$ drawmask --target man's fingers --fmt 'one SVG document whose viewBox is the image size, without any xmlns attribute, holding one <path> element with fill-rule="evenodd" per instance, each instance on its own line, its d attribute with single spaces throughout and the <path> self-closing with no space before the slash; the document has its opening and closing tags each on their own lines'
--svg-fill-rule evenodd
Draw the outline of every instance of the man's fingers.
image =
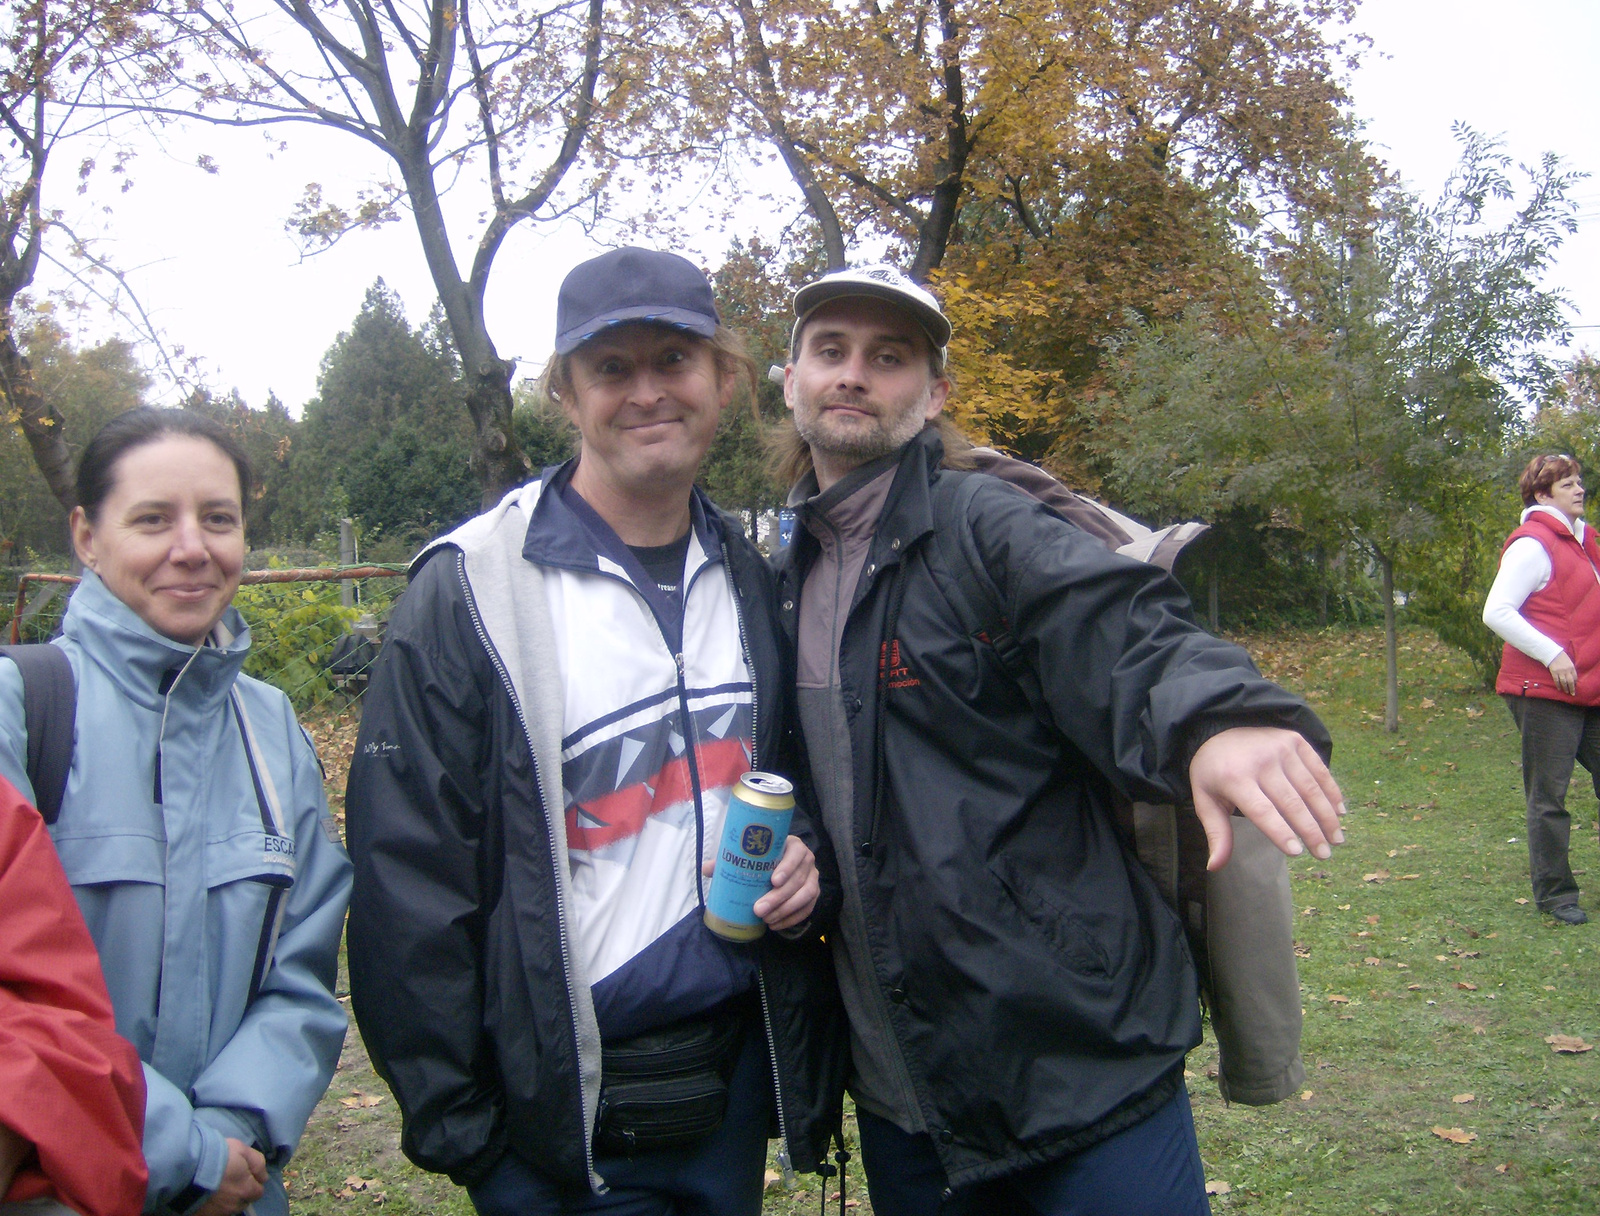
<svg viewBox="0 0 1600 1216">
<path fill-rule="evenodd" d="M 1333 844 L 1343 843 L 1344 839 L 1341 823 L 1344 807 L 1342 791 L 1319 755 L 1302 739 L 1285 767 L 1285 774 L 1315 819 L 1325 840 Z"/>
<path fill-rule="evenodd" d="M 1324 860 L 1331 856 L 1331 845 L 1307 799 L 1306 794 L 1327 806 L 1319 788 L 1307 772 L 1304 776 L 1304 793 L 1284 771 L 1266 773 L 1255 791 L 1246 790 L 1240 800 L 1240 809 L 1259 826 L 1264 826 L 1256 816 L 1274 817 L 1282 821 L 1314 856 Z M 1326 807 L 1327 819 L 1337 823 L 1331 807 Z"/>
<path fill-rule="evenodd" d="M 1302 854 L 1306 847 L 1298 833 L 1269 795 L 1258 785 L 1253 785 L 1241 791 L 1235 801 L 1239 811 L 1260 829 L 1279 850 L 1292 857 Z M 1327 851 L 1327 846 L 1318 833 L 1320 847 Z M 1309 813 L 1302 812 L 1310 823 Z"/>
<path fill-rule="evenodd" d="M 1297 756 L 1321 789 L 1332 808 L 1336 818 L 1342 818 L 1346 811 L 1343 793 L 1336 780 L 1321 757 L 1302 737 L 1298 743 Z M 1337 843 L 1343 843 L 1343 832 L 1335 825 L 1335 833 L 1331 838 Z"/>
<path fill-rule="evenodd" d="M 1206 791 L 1197 788 L 1193 791 L 1195 812 L 1207 836 L 1209 848 L 1207 870 L 1217 870 L 1226 864 L 1231 855 L 1232 841 L 1232 826 L 1229 821 L 1231 808 L 1224 808 Z"/>
<path fill-rule="evenodd" d="M 818 878 L 814 870 L 806 881 L 794 884 L 783 890 L 775 890 L 758 900 L 754 909 L 757 915 L 773 929 L 783 929 L 800 922 L 810 915 L 818 897 L 820 886 Z"/>
</svg>

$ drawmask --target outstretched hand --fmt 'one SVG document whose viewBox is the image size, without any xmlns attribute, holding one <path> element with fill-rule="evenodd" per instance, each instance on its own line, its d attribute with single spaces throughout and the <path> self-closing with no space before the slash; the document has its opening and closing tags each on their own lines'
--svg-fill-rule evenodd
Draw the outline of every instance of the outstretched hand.
<svg viewBox="0 0 1600 1216">
<path fill-rule="evenodd" d="M 1345 841 L 1339 821 L 1345 810 L 1342 793 L 1322 759 L 1299 733 L 1282 728 L 1240 727 L 1221 732 L 1204 742 L 1193 758 L 1188 772 L 1196 811 L 1211 845 L 1208 869 L 1217 870 L 1228 862 L 1233 844 L 1230 816 L 1236 809 L 1256 825 L 1282 852 L 1293 857 L 1308 849 L 1321 860 L 1331 856 L 1331 846 Z"/>
</svg>

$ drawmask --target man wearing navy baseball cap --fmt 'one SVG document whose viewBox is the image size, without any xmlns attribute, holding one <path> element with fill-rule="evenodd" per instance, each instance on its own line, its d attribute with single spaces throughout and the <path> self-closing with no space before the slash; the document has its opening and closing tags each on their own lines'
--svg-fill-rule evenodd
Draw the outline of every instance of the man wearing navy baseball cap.
<svg viewBox="0 0 1600 1216">
<path fill-rule="evenodd" d="M 995 477 L 950 466 L 943 411 L 951 389 L 945 368 L 952 327 L 932 294 L 887 265 L 832 273 L 799 289 L 784 390 L 794 427 L 789 467 L 800 524 L 778 567 L 781 621 L 797 653 L 798 708 L 818 815 L 839 866 L 843 895 L 838 929 L 828 931 L 852 1036 L 851 1080 L 872 1206 L 877 1216 L 979 1216 L 1012 1211 L 1057 1216 L 1194 1216 L 1209 1210 L 1183 1075 L 1184 1055 L 1201 1040 L 1196 977 L 1180 921 L 1118 840 L 1110 793 L 1153 803 L 1195 803 L 1220 866 L 1233 846 L 1232 811 L 1243 812 L 1284 852 L 1327 856 L 1339 833 L 1340 793 L 1324 763 L 1329 736 L 1305 703 L 1260 678 L 1244 651 L 1199 631 L 1181 589 L 1158 568 L 1110 553 L 1102 542 Z"/>
<path fill-rule="evenodd" d="M 753 369 L 737 338 L 720 324 L 709 282 L 694 264 L 672 253 L 624 247 L 578 265 L 562 283 L 545 389 L 579 431 L 581 450 L 419 554 L 367 693 L 347 804 L 357 876 L 348 938 L 353 1006 L 375 1065 L 391 1085 L 404 1115 L 403 1148 L 414 1162 L 463 1183 L 483 1216 L 606 1211 L 754 1216 L 761 1209 L 769 1124 L 777 1125 L 784 1168 L 815 1169 L 838 1122 L 845 1033 L 828 953 L 807 925 L 829 913 L 804 806 L 757 913 L 775 931 L 751 946 L 714 938 L 702 921 L 708 872 L 733 787 L 751 768 L 789 769 L 793 683 L 784 677 L 771 572 L 740 526 L 693 485 L 722 413 Z"/>
</svg>

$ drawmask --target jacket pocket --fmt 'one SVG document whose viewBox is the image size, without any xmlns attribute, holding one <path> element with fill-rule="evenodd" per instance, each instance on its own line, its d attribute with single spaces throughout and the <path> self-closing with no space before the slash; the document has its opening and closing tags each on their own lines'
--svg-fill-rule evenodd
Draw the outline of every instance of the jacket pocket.
<svg viewBox="0 0 1600 1216">
<path fill-rule="evenodd" d="M 1057 893 L 1046 890 L 1009 857 L 1002 855 L 990 862 L 989 869 L 1005 889 L 1024 924 L 1034 930 L 1071 968 L 1093 975 L 1109 975 L 1110 968 L 1104 949 L 1085 920 L 1065 905 L 1065 900 Z"/>
</svg>

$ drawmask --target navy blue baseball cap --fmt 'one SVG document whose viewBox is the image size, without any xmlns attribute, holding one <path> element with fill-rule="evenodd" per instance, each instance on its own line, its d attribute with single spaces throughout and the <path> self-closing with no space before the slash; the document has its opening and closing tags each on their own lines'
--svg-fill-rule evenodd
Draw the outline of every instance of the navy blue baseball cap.
<svg viewBox="0 0 1600 1216">
<path fill-rule="evenodd" d="M 563 356 L 608 327 L 628 321 L 648 321 L 682 329 L 708 339 L 714 336 L 719 320 L 710 284 L 698 266 L 677 254 L 626 246 L 578 264 L 565 278 L 558 294 L 555 352 Z"/>
</svg>

